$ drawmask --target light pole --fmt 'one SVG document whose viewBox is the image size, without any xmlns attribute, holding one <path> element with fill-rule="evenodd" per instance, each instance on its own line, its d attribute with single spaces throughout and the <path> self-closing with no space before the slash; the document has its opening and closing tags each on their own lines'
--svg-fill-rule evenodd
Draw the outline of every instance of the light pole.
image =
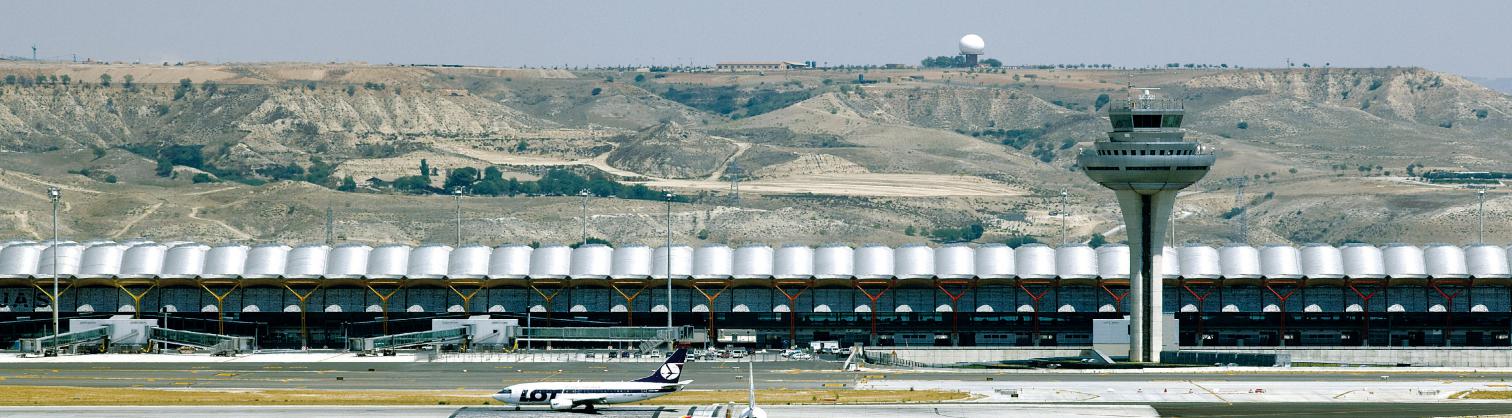
<svg viewBox="0 0 1512 418">
<path fill-rule="evenodd" d="M 459 187 L 453 189 L 453 197 L 455 205 L 456 217 L 456 223 L 457 247 L 460 248 L 463 242 L 463 237 L 461 216 L 460 203 L 460 199 L 464 191 Z"/>
<path fill-rule="evenodd" d="M 671 262 L 672 248 L 672 230 L 671 226 L 672 222 L 671 210 L 674 195 L 670 193 L 665 194 L 667 212 L 665 258 L 666 276 L 667 284 L 667 326 L 669 339 L 675 339 L 673 332 L 673 324 L 672 303 L 673 298 L 672 285 L 672 266 Z"/>
<path fill-rule="evenodd" d="M 582 231 L 580 245 L 587 245 L 587 227 L 588 223 L 587 206 L 589 196 L 589 192 L 587 189 L 583 189 L 578 193 L 582 198 Z"/>
<path fill-rule="evenodd" d="M 1483 236 L 1484 230 L 1484 212 L 1485 190 L 1479 190 L 1477 193 L 1479 199 L 1478 220 L 1478 229 L 1477 244 L 1484 244 Z"/>
<path fill-rule="evenodd" d="M 52 250 L 52 314 L 53 340 L 55 347 L 55 355 L 61 354 L 61 349 L 59 337 L 60 331 L 60 319 L 59 315 L 60 307 L 58 253 L 59 249 L 58 216 L 58 210 L 61 197 L 61 189 L 55 186 L 48 188 L 48 197 L 52 204 L 52 227 L 53 231 Z"/>
<path fill-rule="evenodd" d="M 1061 240 L 1060 245 L 1065 247 L 1067 240 L 1067 214 L 1068 216 L 1067 207 L 1067 201 L 1068 193 L 1064 189 L 1060 194 L 1061 198 L 1061 208 L 1060 212 L 1061 220 Z"/>
</svg>

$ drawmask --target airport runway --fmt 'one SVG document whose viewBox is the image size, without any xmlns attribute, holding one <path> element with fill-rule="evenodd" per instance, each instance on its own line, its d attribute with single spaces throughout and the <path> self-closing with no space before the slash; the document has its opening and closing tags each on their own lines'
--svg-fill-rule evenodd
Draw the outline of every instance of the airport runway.
<svg viewBox="0 0 1512 418">
<path fill-rule="evenodd" d="M 0 385 L 169 388 L 412 390 L 496 390 L 511 384 L 542 381 L 630 380 L 646 376 L 658 367 L 658 363 L 584 363 L 128 363 L 63 363 L 41 364 L 10 363 L 0 364 Z M 764 388 L 817 388 L 836 385 L 853 386 L 859 374 L 839 371 L 839 364 L 817 361 L 755 362 L 758 385 Z M 695 380 L 696 389 L 746 389 L 746 362 L 695 362 L 684 366 L 683 377 Z"/>
<path fill-rule="evenodd" d="M 1411 403 L 1255 404 L 1251 403 L 1223 404 L 1142 404 L 1072 405 L 1062 404 L 1018 405 L 990 404 L 827 406 L 764 406 L 770 416 L 788 418 L 830 418 L 838 416 L 863 416 L 870 418 L 937 417 L 992 418 L 1015 416 L 1050 417 L 1179 417 L 1196 418 L 1219 417 L 1351 417 L 1391 418 L 1496 415 L 1512 413 L 1512 403 Z M 201 406 L 197 407 L 0 407 L 0 416 L 11 418 L 160 418 L 164 417 L 245 418 L 350 418 L 356 416 L 372 418 L 518 418 L 595 416 L 602 417 L 668 418 L 681 416 L 689 407 L 623 407 L 602 409 L 595 415 L 537 410 L 518 411 L 503 407 L 376 407 L 342 406 L 337 407 L 301 406 Z"/>
<path fill-rule="evenodd" d="M 9 362 L 0 365 L 0 385 L 169 388 L 409 390 L 495 390 L 511 384 L 540 381 L 627 380 L 645 376 L 656 367 L 656 363 L 391 363 L 41 363 Z M 1086 373 L 1059 371 L 910 371 L 904 370 L 844 372 L 837 363 L 815 361 L 755 362 L 758 387 L 769 389 L 786 389 L 853 387 L 864 382 L 911 381 L 995 382 L 1151 382 L 1174 381 L 1234 382 L 1377 382 L 1403 380 L 1504 383 L 1512 379 L 1512 372 L 1415 372 L 1410 370 L 1368 371 L 1285 369 L 1257 372 L 1226 372 L 1204 371 L 1150 374 L 1132 373 Z M 695 380 L 692 390 L 745 389 L 745 362 L 697 362 L 686 365 L 683 377 Z"/>
<path fill-rule="evenodd" d="M 582 411 L 560 412 L 538 409 L 519 411 L 510 408 L 494 407 L 437 408 L 433 407 L 164 407 L 12 408 L 0 407 L 0 416 L 12 418 L 55 418 L 59 417 L 120 418 L 202 417 L 211 418 L 285 418 L 289 417 L 348 418 L 359 416 L 366 418 L 524 418 L 547 417 L 559 418 L 583 416 L 626 418 L 677 418 L 688 412 L 691 407 L 638 407 L 603 408 L 591 415 Z M 1157 411 L 1147 406 L 1129 405 L 1102 406 L 1059 405 L 874 405 L 870 406 L 777 406 L 763 407 L 771 417 L 792 418 L 831 418 L 839 416 L 864 416 L 870 418 L 952 417 L 963 418 L 998 418 L 1006 416 L 1026 416 L 1051 418 L 1070 417 L 1158 417 Z"/>
</svg>

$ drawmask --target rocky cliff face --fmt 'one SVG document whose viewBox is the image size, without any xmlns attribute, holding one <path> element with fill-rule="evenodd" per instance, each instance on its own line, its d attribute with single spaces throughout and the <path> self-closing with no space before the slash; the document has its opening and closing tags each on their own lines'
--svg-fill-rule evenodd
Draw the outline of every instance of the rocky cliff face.
<svg viewBox="0 0 1512 418">
<path fill-rule="evenodd" d="M 1021 91 L 1007 89 L 964 87 L 898 88 L 879 87 L 868 87 L 836 96 L 857 113 L 873 120 L 885 123 L 904 123 L 922 127 L 952 130 L 978 131 L 988 129 L 1038 128 L 1045 123 L 1055 123 L 1067 118 L 1073 112 Z"/>
<path fill-rule="evenodd" d="M 631 136 L 624 138 L 619 146 L 608 155 L 607 163 L 617 168 L 658 177 L 683 179 L 707 177 L 715 173 L 738 148 L 730 141 L 689 129 L 679 124 L 669 122 L 644 129 Z"/>
<path fill-rule="evenodd" d="M 1458 76 L 1415 68 L 1399 69 L 1333 69 L 1229 71 L 1194 78 L 1184 83 L 1185 88 L 1199 90 L 1237 90 L 1261 93 L 1305 102 L 1315 106 L 1326 105 L 1359 110 L 1379 117 L 1398 119 L 1436 126 L 1460 124 L 1476 125 L 1493 116 L 1505 119 L 1512 115 L 1512 98 L 1484 88 Z"/>
</svg>

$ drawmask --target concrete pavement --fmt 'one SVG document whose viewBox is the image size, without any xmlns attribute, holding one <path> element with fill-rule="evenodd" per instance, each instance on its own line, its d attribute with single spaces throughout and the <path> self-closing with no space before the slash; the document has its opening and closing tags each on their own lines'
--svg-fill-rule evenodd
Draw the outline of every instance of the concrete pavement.
<svg viewBox="0 0 1512 418">
<path fill-rule="evenodd" d="M 71 417 L 98 418 L 160 418 L 164 417 L 247 418 L 286 418 L 292 416 L 307 418 L 350 418 L 354 416 L 370 418 L 492 418 L 569 417 L 583 415 L 579 409 L 576 413 L 557 412 L 537 408 L 520 411 L 504 407 L 335 407 L 228 406 L 205 407 L 0 407 L 0 416 L 15 418 L 48 418 Z M 940 416 L 964 418 L 996 418 L 1006 416 L 1027 416 L 1053 418 L 1072 417 L 1158 417 L 1158 413 L 1148 406 L 1132 405 L 1097 406 L 1093 405 L 866 405 L 858 406 L 763 406 L 770 416 L 788 418 L 831 418 L 839 416 L 864 416 L 870 418 L 899 418 L 929 416 Z M 630 406 L 601 408 L 596 416 L 666 418 L 680 417 L 692 407 L 653 407 Z"/>
</svg>

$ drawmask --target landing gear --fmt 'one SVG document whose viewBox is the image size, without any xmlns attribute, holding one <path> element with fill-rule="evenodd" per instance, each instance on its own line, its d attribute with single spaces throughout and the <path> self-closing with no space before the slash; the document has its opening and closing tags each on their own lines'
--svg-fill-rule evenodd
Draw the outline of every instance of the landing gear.
<svg viewBox="0 0 1512 418">
<path fill-rule="evenodd" d="M 589 403 L 585 404 L 585 408 L 584 413 L 596 414 L 596 410 L 593 403 Z"/>
</svg>

